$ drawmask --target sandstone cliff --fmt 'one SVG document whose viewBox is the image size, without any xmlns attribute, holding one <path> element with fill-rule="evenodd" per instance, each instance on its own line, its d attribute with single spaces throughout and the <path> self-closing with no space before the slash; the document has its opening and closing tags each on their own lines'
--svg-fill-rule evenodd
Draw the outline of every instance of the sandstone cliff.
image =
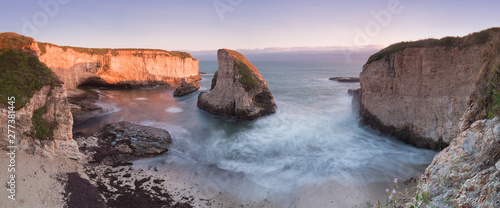
<svg viewBox="0 0 500 208">
<path fill-rule="evenodd" d="M 460 125 L 461 119 L 468 108 L 481 96 L 485 93 L 489 77 L 499 63 L 500 45 L 500 29 L 494 28 L 461 38 L 448 37 L 438 40 L 431 39 L 414 42 L 405 42 L 393 45 L 372 56 L 364 67 L 360 75 L 361 93 L 361 123 L 374 127 L 385 133 L 389 133 L 401 140 L 422 147 L 440 149 L 444 147 L 459 134 L 460 129 L 465 127 Z M 477 115 L 469 115 L 465 120 L 466 126 L 472 122 Z M 475 108 L 481 107 L 476 104 Z"/>
<path fill-rule="evenodd" d="M 68 156 L 74 158 L 79 158 L 79 153 L 78 146 L 72 137 L 73 119 L 66 96 L 66 91 L 63 86 L 57 86 L 52 88 L 51 86 L 44 86 L 41 90 L 37 91 L 25 106 L 15 112 L 15 140 L 17 147 L 17 151 L 23 151 L 33 154 L 37 153 L 46 156 Z M 10 145 L 7 137 L 1 137 L 0 145 L 3 149 Z M 42 128 L 49 128 L 49 132 L 45 138 L 36 138 L 36 135 L 44 135 L 37 131 L 46 131 Z M 5 107 L 0 107 L 0 114 L 7 115 L 9 110 Z M 2 127 L 0 130 L 1 135 L 7 135 L 8 128 Z M 7 116 L 1 116 L 0 123 L 7 124 Z"/>
<path fill-rule="evenodd" d="M 44 63 L 56 73 L 64 83 L 66 89 L 73 89 L 82 83 L 91 84 L 106 85 L 122 87 L 137 87 L 161 84 L 180 84 L 182 78 L 193 80 L 200 80 L 198 60 L 193 58 L 190 54 L 183 52 L 158 50 L 136 49 L 97 49 L 59 46 L 51 44 L 39 42 L 31 45 L 31 49 L 38 53 L 40 61 Z"/>
<path fill-rule="evenodd" d="M 203 109 L 213 114 L 229 117 L 235 117 L 238 119 L 252 120 L 262 116 L 271 114 L 275 112 L 276 105 L 273 99 L 272 93 L 269 90 L 267 84 L 253 64 L 252 64 L 241 54 L 235 51 L 221 48 L 218 52 L 218 69 L 214 75 L 210 92 L 199 93 L 198 102 L 198 106 Z"/>
</svg>

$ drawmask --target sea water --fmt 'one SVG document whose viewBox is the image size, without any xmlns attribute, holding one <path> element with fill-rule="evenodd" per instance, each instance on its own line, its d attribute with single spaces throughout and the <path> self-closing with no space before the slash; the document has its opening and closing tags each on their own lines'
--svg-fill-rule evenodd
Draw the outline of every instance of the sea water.
<svg viewBox="0 0 500 208">
<path fill-rule="evenodd" d="M 101 96 L 99 104 L 111 109 L 110 112 L 97 115 L 75 126 L 74 131 L 97 128 L 107 123 L 126 121 L 161 128 L 170 132 L 174 144 L 168 153 L 146 162 L 156 166 L 175 167 L 216 187 L 217 191 L 225 191 L 241 197 L 264 197 L 269 193 L 291 193 L 302 186 L 330 181 L 337 181 L 345 185 L 361 185 L 374 182 L 390 181 L 394 178 L 406 178 L 415 177 L 431 161 L 436 152 L 413 147 L 359 125 L 357 117 L 352 111 L 351 101 L 352 97 L 346 93 L 348 89 L 359 88 L 359 83 L 343 83 L 327 80 L 331 76 L 359 76 L 360 66 L 348 66 L 329 62 L 285 61 L 255 61 L 253 62 L 267 82 L 278 108 L 275 114 L 261 118 L 255 121 L 241 121 L 211 115 L 196 107 L 198 92 L 177 99 L 171 96 L 176 87 L 123 90 L 101 88 L 97 89 Z M 200 71 L 207 73 L 200 82 L 200 92 L 209 90 L 212 77 L 217 68 L 217 61 L 200 61 Z"/>
</svg>

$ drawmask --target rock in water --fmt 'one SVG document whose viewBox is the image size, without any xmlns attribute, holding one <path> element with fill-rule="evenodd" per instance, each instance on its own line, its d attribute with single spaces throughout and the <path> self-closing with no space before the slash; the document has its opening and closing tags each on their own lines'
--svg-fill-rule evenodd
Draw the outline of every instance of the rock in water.
<svg viewBox="0 0 500 208">
<path fill-rule="evenodd" d="M 185 78 L 184 79 L 183 77 L 181 86 L 176 89 L 173 94 L 176 97 L 180 97 L 191 93 L 196 91 L 200 88 L 198 84 L 194 82 L 187 82 Z"/>
<path fill-rule="evenodd" d="M 203 109 L 213 114 L 228 117 L 234 117 L 245 120 L 253 120 L 259 117 L 275 113 L 276 107 L 272 94 L 269 90 L 266 82 L 254 65 L 249 62 L 243 55 L 235 51 L 221 48 L 218 52 L 218 69 L 214 75 L 212 82 L 211 91 L 200 93 L 198 100 L 198 106 Z"/>
</svg>

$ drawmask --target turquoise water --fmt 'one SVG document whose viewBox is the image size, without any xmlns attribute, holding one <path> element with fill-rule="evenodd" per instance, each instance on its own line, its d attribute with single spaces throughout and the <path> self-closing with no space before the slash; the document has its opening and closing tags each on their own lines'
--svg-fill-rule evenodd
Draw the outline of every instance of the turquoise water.
<svg viewBox="0 0 500 208">
<path fill-rule="evenodd" d="M 329 62 L 261 62 L 255 61 L 254 64 L 265 78 L 278 106 L 278 113 L 250 122 L 243 122 L 211 115 L 197 108 L 196 103 L 199 92 L 180 98 L 171 97 L 175 87 L 127 90 L 99 89 L 101 96 L 100 104 L 106 107 L 109 112 L 90 119 L 75 126 L 76 131 L 88 128 L 95 128 L 104 124 L 124 120 L 168 130 L 173 137 L 174 145 L 167 153 L 151 161 L 152 165 L 180 168 L 187 173 L 197 173 L 199 177 L 216 184 L 220 191 L 242 192 L 236 195 L 249 195 L 270 192 L 291 192 L 301 186 L 329 181 L 338 181 L 344 184 L 361 185 L 372 182 L 392 181 L 393 178 L 409 178 L 421 172 L 423 167 L 431 162 L 435 152 L 412 147 L 368 129 L 359 126 L 358 122 L 351 109 L 351 97 L 346 93 L 349 88 L 359 88 L 359 83 L 340 83 L 327 80 L 331 76 L 358 76 L 361 66 L 344 66 Z M 217 68 L 217 61 L 200 61 L 200 71 L 207 73 L 200 82 L 201 92 L 209 89 L 212 77 Z"/>
</svg>

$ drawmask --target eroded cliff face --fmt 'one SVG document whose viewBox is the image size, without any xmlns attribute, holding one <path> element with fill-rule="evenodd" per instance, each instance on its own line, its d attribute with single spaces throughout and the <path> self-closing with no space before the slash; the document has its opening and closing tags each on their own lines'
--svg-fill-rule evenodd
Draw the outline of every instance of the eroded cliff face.
<svg viewBox="0 0 500 208">
<path fill-rule="evenodd" d="M 30 48 L 38 53 L 40 61 L 44 63 L 56 73 L 64 83 L 66 89 L 74 89 L 79 85 L 84 83 L 91 84 L 108 85 L 122 87 L 137 87 L 162 84 L 180 84 L 182 79 L 197 80 L 201 79 L 199 72 L 198 60 L 193 58 L 188 54 L 184 52 L 172 52 L 160 50 L 126 49 L 98 49 L 80 48 L 60 46 L 44 43 L 34 43 Z"/>
<path fill-rule="evenodd" d="M 76 142 L 72 137 L 73 118 L 69 107 L 64 86 L 57 86 L 53 88 L 50 86 L 44 86 L 41 90 L 37 91 L 25 106 L 15 112 L 15 140 L 17 147 L 17 151 L 22 151 L 33 154 L 37 153 L 46 156 L 66 156 L 74 158 L 79 158 L 79 153 L 78 146 Z M 40 115 L 44 122 L 51 123 L 52 133 L 51 138 L 34 138 L 33 134 L 35 128 L 32 119 L 36 110 L 42 108 L 46 108 L 46 113 Z M 7 137 L 1 137 L 0 146 L 4 148 L 11 145 Z M 8 115 L 8 108 L 0 108 L 1 115 Z M 7 124 L 7 116 L 0 116 L 0 123 Z M 3 135 L 7 135 L 7 127 L 2 127 L 0 130 Z"/>
<path fill-rule="evenodd" d="M 482 120 L 474 122 L 471 127 L 460 134 L 457 138 L 453 140 L 449 146 L 435 156 L 433 162 L 425 171 L 426 176 L 425 181 L 422 186 L 424 192 L 433 194 L 433 201 L 452 201 L 456 207 L 500 207 L 500 124 L 497 120 Z"/>
<path fill-rule="evenodd" d="M 485 80 L 493 67 L 498 64 L 499 50 L 499 33 L 495 33 L 486 43 L 463 45 L 455 44 L 419 47 L 408 47 L 388 54 L 376 60 L 370 60 L 364 67 L 360 75 L 361 93 L 361 123 L 374 127 L 385 133 L 389 133 L 401 140 L 422 147 L 437 149 L 441 149 L 460 133 L 460 122 L 463 115 L 477 96 L 485 86 Z M 467 40 L 468 37 L 449 39 L 457 42 Z"/>
</svg>

